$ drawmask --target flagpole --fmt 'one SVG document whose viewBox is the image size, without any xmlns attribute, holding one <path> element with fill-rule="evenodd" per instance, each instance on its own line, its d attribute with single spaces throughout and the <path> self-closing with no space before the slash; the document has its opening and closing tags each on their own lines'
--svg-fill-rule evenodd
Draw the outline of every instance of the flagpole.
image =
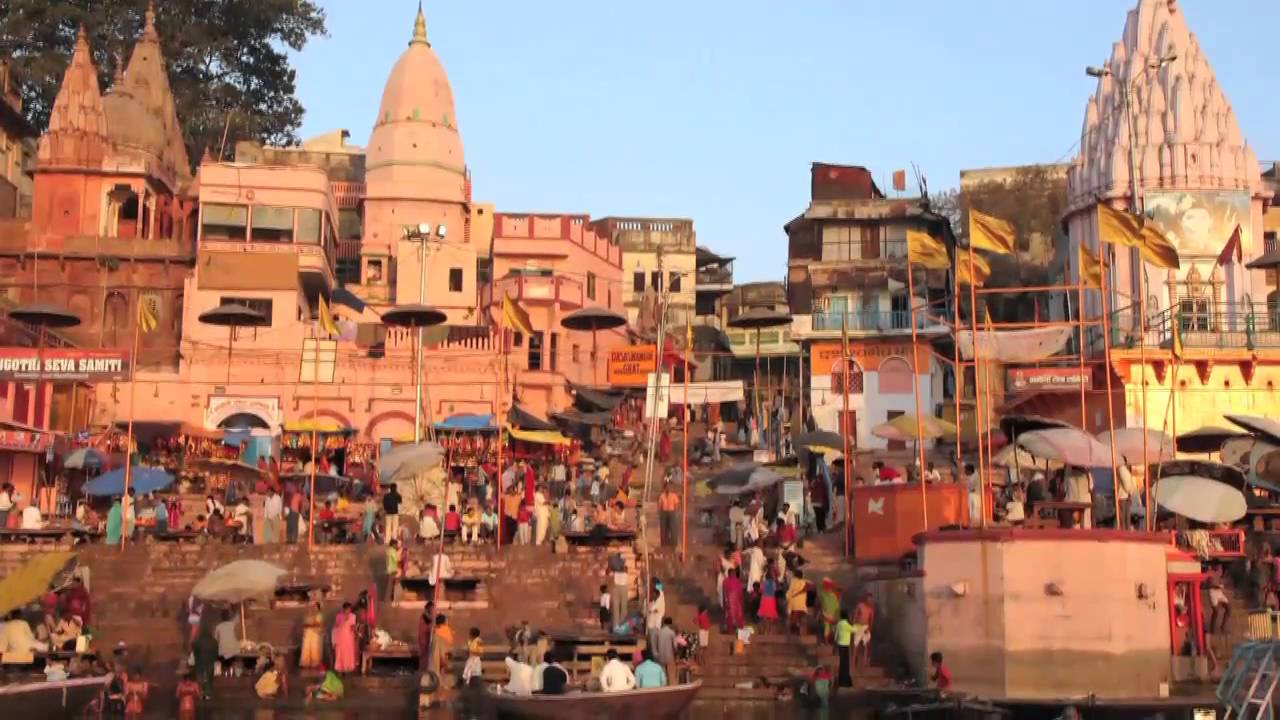
<svg viewBox="0 0 1280 720">
<path fill-rule="evenodd" d="M 318 449 L 318 386 L 319 364 L 319 334 L 313 330 L 313 356 L 312 389 L 313 411 L 311 421 L 312 428 L 311 437 L 311 462 L 308 517 L 308 549 L 313 548 L 315 539 L 315 496 L 319 454 Z M 328 312 L 328 307 L 321 306 L 321 313 Z M 393 538 L 385 538 L 389 545 Z M 322 326 L 325 319 L 321 318 Z"/>
<path fill-rule="evenodd" d="M 1080 376 L 1079 381 L 1080 395 L 1081 429 L 1088 433 L 1086 386 L 1085 378 L 1087 372 L 1085 358 L 1087 341 L 1086 337 L 1085 314 L 1084 271 L 1083 256 L 1077 259 L 1080 266 L 1079 281 L 1077 285 L 1078 299 L 1078 314 L 1080 338 L 1079 347 L 1079 360 Z"/>
<path fill-rule="evenodd" d="M 916 318 L 914 277 L 909 251 L 907 257 L 907 270 L 912 348 L 912 360 L 911 365 L 916 413 L 916 445 L 919 465 L 918 477 L 921 493 L 923 529 L 929 530 L 927 504 L 928 496 L 925 478 L 925 452 L 922 414 L 923 410 L 921 394 L 918 340 Z"/>
<path fill-rule="evenodd" d="M 845 556 L 850 557 L 853 552 L 852 498 L 850 440 L 849 414 L 850 378 L 850 362 L 847 323 L 847 306 L 841 314 L 842 359 L 843 386 L 842 384 L 843 408 L 841 420 L 843 443 L 843 467 L 845 498 Z"/>
<path fill-rule="evenodd" d="M 132 345 L 132 354 L 130 360 L 130 394 L 129 417 L 127 425 L 126 456 L 122 500 L 122 523 L 121 548 L 123 551 L 128 539 L 128 520 L 125 509 L 132 478 L 134 431 L 134 426 L 136 414 L 136 393 L 137 389 L 136 374 L 142 322 L 142 304 L 146 300 L 138 298 L 139 305 L 135 317 L 135 329 Z M 136 504 L 129 503 L 132 511 L 136 514 Z"/>
<path fill-rule="evenodd" d="M 684 385 L 682 475 L 683 486 L 681 548 L 681 561 L 687 563 L 688 514 L 689 491 L 689 466 L 688 462 L 689 434 L 689 426 L 691 405 L 689 394 L 689 374 L 690 370 L 689 355 L 693 347 L 691 321 L 690 317 L 686 313 L 686 346 L 684 356 Z"/>
<path fill-rule="evenodd" d="M 970 321 L 973 345 L 973 360 L 975 372 L 975 437 L 978 448 L 978 455 L 980 528 L 985 529 L 987 524 L 985 509 L 986 465 L 982 440 L 981 428 L 984 423 L 981 384 L 980 380 L 981 366 L 976 318 L 977 307 L 975 286 L 978 279 L 971 238 L 967 249 L 969 270 L 969 291 L 971 306 Z M 988 406 L 987 413 L 991 412 Z M 970 517 L 971 526 L 973 521 Z"/>
<path fill-rule="evenodd" d="M 493 484 L 495 501 L 495 510 L 498 515 L 498 522 L 495 528 L 496 548 L 502 548 L 502 531 L 506 524 L 506 518 L 502 508 L 503 448 L 503 432 L 505 424 L 502 420 L 501 411 L 502 398 L 504 393 L 506 370 L 505 363 L 506 359 L 505 290 L 504 292 L 504 306 L 499 315 L 498 356 L 495 363 L 495 369 L 498 374 L 495 396 L 495 413 L 498 417 L 498 424 L 496 458 L 496 477 Z"/>
<path fill-rule="evenodd" d="M 1102 262 L 1104 267 L 1100 268 L 1101 282 L 1100 291 L 1103 315 L 1104 369 L 1105 384 L 1107 396 L 1107 414 L 1109 435 L 1112 439 L 1110 447 L 1113 489 L 1118 480 L 1117 459 L 1114 437 L 1115 427 L 1113 385 L 1111 364 L 1110 311 L 1108 297 L 1107 273 L 1108 266 Z M 1111 252 L 1111 267 L 1114 267 L 1114 252 Z M 1100 246 L 1100 258 L 1102 253 Z M 1107 250 L 1112 251 L 1112 247 Z"/>
<path fill-rule="evenodd" d="M 959 347 L 959 333 L 961 326 L 959 284 L 958 272 L 953 275 L 953 309 L 954 313 L 953 340 L 954 361 L 953 368 L 954 386 L 953 390 L 955 409 L 956 436 L 955 441 L 955 459 L 957 470 L 963 470 L 962 435 L 962 414 L 961 391 L 964 365 L 962 364 Z"/>
<path fill-rule="evenodd" d="M 992 388 L 996 365 L 995 361 L 988 361 L 986 369 L 986 381 L 984 390 L 986 398 L 986 408 L 988 417 L 986 439 L 986 452 L 988 471 L 995 474 L 993 442 L 994 429 L 990 420 L 995 414 Z M 982 511 L 984 519 L 990 514 L 994 517 L 994 506 L 988 511 L 988 498 L 985 486 L 980 496 Z M 990 316 L 989 310 L 985 310 L 986 320 L 986 332 L 993 337 L 995 332 Z"/>
</svg>

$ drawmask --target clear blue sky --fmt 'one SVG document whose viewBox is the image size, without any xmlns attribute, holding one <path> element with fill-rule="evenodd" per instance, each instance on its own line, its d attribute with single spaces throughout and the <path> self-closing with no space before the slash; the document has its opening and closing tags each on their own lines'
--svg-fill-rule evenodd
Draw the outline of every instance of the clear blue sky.
<svg viewBox="0 0 1280 720">
<path fill-rule="evenodd" d="M 807 205 L 809 162 L 826 161 L 866 165 L 881 179 L 915 161 L 935 190 L 957 185 L 959 169 L 1063 160 L 1075 153 L 1086 100 L 1095 83 L 1082 70 L 1107 58 L 1134 0 L 796 0 L 648 0 L 639 3 L 590 0 L 425 0 L 430 39 L 450 75 L 476 198 L 495 202 L 499 210 L 692 217 L 701 243 L 736 257 L 737 280 L 782 279 L 786 253 L 782 225 Z M 306 107 L 305 137 L 343 126 L 363 146 L 375 118 L 384 79 L 411 36 L 417 0 L 320 0 L 329 13 L 330 37 L 311 43 L 297 59 L 300 98 Z M 1279 58 L 1280 3 L 1275 0 L 1179 0 L 1260 159 L 1280 157 L 1280 93 L 1269 73 Z"/>
</svg>

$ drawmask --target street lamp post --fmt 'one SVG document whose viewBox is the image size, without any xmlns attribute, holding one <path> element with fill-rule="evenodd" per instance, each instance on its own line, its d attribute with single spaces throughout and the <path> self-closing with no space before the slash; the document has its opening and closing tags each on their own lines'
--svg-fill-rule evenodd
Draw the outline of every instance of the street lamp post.
<svg viewBox="0 0 1280 720">
<path fill-rule="evenodd" d="M 427 305 L 426 298 L 427 276 L 426 250 L 428 242 L 442 242 L 447 236 L 447 227 L 443 223 L 433 227 L 430 223 L 421 223 L 415 228 L 406 228 L 405 239 L 418 243 L 419 267 L 419 304 Z M 414 443 L 419 443 L 422 438 L 422 411 L 423 401 L 422 360 L 421 356 L 425 329 L 420 325 L 416 330 L 416 348 L 414 368 L 415 392 Z"/>
</svg>

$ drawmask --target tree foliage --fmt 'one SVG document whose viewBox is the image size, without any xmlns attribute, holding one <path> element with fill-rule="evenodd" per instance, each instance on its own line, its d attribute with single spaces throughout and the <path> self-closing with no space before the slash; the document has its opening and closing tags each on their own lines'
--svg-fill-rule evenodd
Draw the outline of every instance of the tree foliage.
<svg viewBox="0 0 1280 720">
<path fill-rule="evenodd" d="M 949 189 L 930 197 L 932 209 L 950 219 L 958 237 L 967 235 L 968 209 L 973 208 L 1010 222 L 1015 227 L 1018 253 L 1014 255 L 986 255 L 992 266 L 992 276 L 987 285 L 994 287 L 1041 286 L 1057 282 L 1062 277 L 1064 256 L 1058 249 L 1059 224 L 1066 208 L 1067 195 L 1065 175 L 1056 166 L 1033 165 L 1017 168 L 1008 178 L 984 180 L 959 189 Z M 988 304 L 995 319 L 1006 321 L 1031 321 L 1037 313 L 1031 294 L 1010 293 L 988 297 Z M 1047 309 L 1041 307 L 1041 318 Z"/>
<path fill-rule="evenodd" d="M 168 66 L 169 79 L 190 157 L 194 164 L 207 147 L 217 154 L 226 131 L 228 149 L 239 139 L 254 139 L 274 144 L 294 143 L 305 111 L 296 97 L 296 72 L 287 53 L 300 51 L 311 37 L 326 35 L 326 15 L 314 0 L 164 0 L 156 4 L 157 27 Z M 117 68 L 128 62 L 132 46 L 143 30 L 147 0 L 5 0 L 0 3 L 0 53 L 10 55 L 22 92 L 26 116 L 40 132 L 45 129 L 80 27 L 86 27 L 103 89 L 109 88 Z"/>
</svg>

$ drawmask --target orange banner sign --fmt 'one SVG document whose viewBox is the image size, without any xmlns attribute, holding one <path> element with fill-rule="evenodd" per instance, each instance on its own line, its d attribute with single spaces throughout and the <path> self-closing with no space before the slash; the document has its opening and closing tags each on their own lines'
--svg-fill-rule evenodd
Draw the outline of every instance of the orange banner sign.
<svg viewBox="0 0 1280 720">
<path fill-rule="evenodd" d="M 655 344 L 630 346 L 608 351 L 607 376 L 609 385 L 617 387 L 646 387 L 649 373 L 657 372 L 657 349 Z"/>
<path fill-rule="evenodd" d="M 1042 367 L 1038 368 L 1008 368 L 1008 389 L 1015 392 L 1031 391 L 1068 392 L 1078 392 L 1082 383 L 1087 391 L 1091 388 L 1091 374 L 1087 371 L 1083 373 L 1078 367 Z"/>
<path fill-rule="evenodd" d="M 849 354 L 864 372 L 876 372 L 884 360 L 894 357 L 898 357 L 910 363 L 912 343 L 899 341 L 883 341 L 849 340 Z M 813 343 L 811 350 L 811 372 L 813 376 L 829 375 L 842 358 L 841 342 Z M 928 347 L 921 347 L 917 350 L 920 363 L 918 373 L 927 375 L 930 370 Z"/>
</svg>

